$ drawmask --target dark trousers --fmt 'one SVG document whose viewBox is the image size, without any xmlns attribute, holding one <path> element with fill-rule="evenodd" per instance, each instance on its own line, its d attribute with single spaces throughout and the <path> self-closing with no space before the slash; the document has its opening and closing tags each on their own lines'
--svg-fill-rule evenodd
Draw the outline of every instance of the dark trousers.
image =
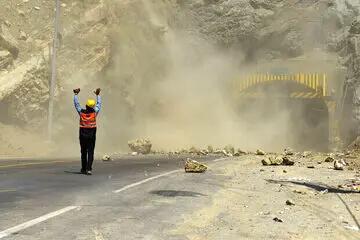
<svg viewBox="0 0 360 240">
<path fill-rule="evenodd" d="M 80 170 L 85 171 L 91 171 L 94 158 L 94 153 L 96 138 L 96 136 L 84 136 L 80 135 L 81 156 L 82 169 Z"/>
</svg>

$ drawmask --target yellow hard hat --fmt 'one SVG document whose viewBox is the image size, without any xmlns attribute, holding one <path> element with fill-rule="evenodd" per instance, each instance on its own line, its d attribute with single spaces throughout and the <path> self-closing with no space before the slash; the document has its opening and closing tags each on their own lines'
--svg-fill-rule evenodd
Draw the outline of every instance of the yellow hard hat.
<svg viewBox="0 0 360 240">
<path fill-rule="evenodd" d="M 94 99 L 88 99 L 86 105 L 87 106 L 91 108 L 94 108 L 96 103 Z"/>
</svg>

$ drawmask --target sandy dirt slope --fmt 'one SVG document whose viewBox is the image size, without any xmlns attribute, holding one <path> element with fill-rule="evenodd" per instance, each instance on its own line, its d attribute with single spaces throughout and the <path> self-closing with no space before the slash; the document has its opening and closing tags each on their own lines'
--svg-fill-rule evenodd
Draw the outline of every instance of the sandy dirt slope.
<svg viewBox="0 0 360 240">
<path fill-rule="evenodd" d="M 184 223 L 179 225 L 172 233 L 177 234 L 184 234 L 190 239 L 221 239 L 225 240 L 242 239 L 359 239 L 360 194 L 345 188 L 339 188 L 338 185 L 344 185 L 359 178 L 359 174 L 354 171 L 337 171 L 332 168 L 333 163 L 315 163 L 307 159 L 303 159 L 294 166 L 262 166 L 260 157 L 248 155 L 228 161 L 220 162 L 212 169 L 216 174 L 227 176 L 229 180 L 223 183 L 224 187 L 212 197 L 212 204 L 197 210 L 184 217 Z M 286 205 L 287 200 L 292 202 L 296 205 Z M 284 222 L 275 222 L 274 218 L 280 219 Z M 312 164 L 316 168 L 307 168 Z"/>
</svg>

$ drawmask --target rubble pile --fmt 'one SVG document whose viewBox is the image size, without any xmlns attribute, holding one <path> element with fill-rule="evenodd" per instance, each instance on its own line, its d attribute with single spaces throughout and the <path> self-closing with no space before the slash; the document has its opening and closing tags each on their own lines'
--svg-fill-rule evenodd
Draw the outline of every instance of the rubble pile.
<svg viewBox="0 0 360 240">
<path fill-rule="evenodd" d="M 144 139 L 140 138 L 140 139 L 133 140 L 128 142 L 128 145 L 132 152 L 143 154 L 148 154 L 151 152 L 152 144 L 150 140 L 148 139 Z"/>
<path fill-rule="evenodd" d="M 188 158 L 185 162 L 185 172 L 190 173 L 200 173 L 204 172 L 209 168 L 206 165 L 194 160 Z"/>
<path fill-rule="evenodd" d="M 295 161 L 294 161 L 287 156 L 283 156 L 279 155 L 280 156 L 270 156 L 267 158 L 261 160 L 261 163 L 265 166 L 269 166 L 271 165 L 276 166 L 283 165 L 287 166 L 291 166 L 295 164 Z"/>
<path fill-rule="evenodd" d="M 260 156 L 265 155 L 266 155 L 266 152 L 260 149 L 257 149 L 255 153 L 257 155 L 262 155 Z"/>
</svg>

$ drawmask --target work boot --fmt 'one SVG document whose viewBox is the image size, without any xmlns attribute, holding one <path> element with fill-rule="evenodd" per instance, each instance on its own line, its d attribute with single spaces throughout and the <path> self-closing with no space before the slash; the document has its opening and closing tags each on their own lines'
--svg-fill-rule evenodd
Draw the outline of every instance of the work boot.
<svg viewBox="0 0 360 240">
<path fill-rule="evenodd" d="M 86 170 L 81 169 L 80 173 L 82 174 L 86 174 Z"/>
<path fill-rule="evenodd" d="M 90 170 L 85 173 L 88 175 L 92 175 L 92 170 L 91 172 Z"/>
</svg>

